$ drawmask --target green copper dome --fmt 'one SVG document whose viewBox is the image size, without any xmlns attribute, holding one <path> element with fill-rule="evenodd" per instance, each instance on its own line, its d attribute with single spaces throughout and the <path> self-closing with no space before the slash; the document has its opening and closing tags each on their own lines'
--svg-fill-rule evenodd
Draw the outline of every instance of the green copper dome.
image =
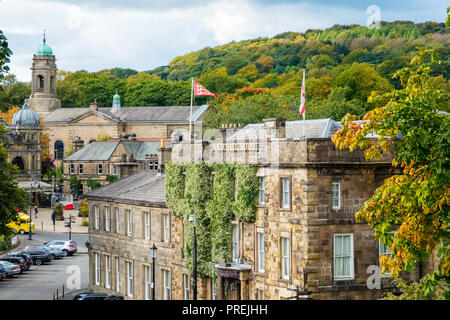
<svg viewBox="0 0 450 320">
<path fill-rule="evenodd" d="M 53 55 L 53 53 L 52 48 L 45 43 L 42 43 L 38 48 L 36 54 L 39 55 Z"/>
</svg>

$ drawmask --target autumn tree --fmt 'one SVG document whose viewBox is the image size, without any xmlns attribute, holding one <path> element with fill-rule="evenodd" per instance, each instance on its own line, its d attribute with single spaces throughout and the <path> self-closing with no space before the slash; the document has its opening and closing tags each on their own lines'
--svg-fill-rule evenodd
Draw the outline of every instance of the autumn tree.
<svg viewBox="0 0 450 320">
<path fill-rule="evenodd" d="M 8 142 L 5 135 L 8 131 L 0 122 L 0 236 L 11 236 L 11 229 L 6 225 L 16 218 L 16 208 L 25 209 L 28 204 L 28 196 L 24 189 L 19 188 L 15 179 L 14 175 L 19 174 L 19 169 L 8 161 L 8 155 L 5 146 Z"/>
<path fill-rule="evenodd" d="M 438 63 L 438 58 L 435 52 L 429 49 L 418 48 L 418 53 L 411 61 L 410 65 L 398 71 L 394 76 L 400 79 L 403 89 L 388 92 L 389 102 L 368 112 L 363 118 L 361 123 L 356 123 L 357 117 L 348 113 L 342 120 L 343 128 L 334 135 L 332 139 L 338 149 L 348 148 L 352 151 L 358 148 L 364 150 L 367 159 L 377 159 L 385 152 L 393 151 L 395 155 L 391 165 L 402 170 L 402 174 L 396 174 L 385 180 L 356 216 L 358 222 L 366 221 L 374 231 L 374 236 L 391 249 L 391 255 L 379 258 L 383 271 L 389 271 L 394 278 L 403 270 L 410 271 L 419 263 L 436 254 L 439 260 L 438 268 L 422 280 L 425 295 L 434 293 L 437 298 L 450 299 L 450 227 L 449 223 L 450 189 L 450 116 L 440 111 L 449 98 L 449 92 L 436 89 L 435 83 L 430 81 L 431 63 Z M 370 140 L 367 135 L 373 132 L 380 137 L 379 141 Z"/>
</svg>

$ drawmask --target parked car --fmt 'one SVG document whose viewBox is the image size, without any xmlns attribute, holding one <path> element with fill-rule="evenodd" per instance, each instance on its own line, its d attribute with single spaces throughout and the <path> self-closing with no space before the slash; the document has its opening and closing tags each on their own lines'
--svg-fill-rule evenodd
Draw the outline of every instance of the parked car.
<svg viewBox="0 0 450 320">
<path fill-rule="evenodd" d="M 29 268 L 29 267 L 24 258 L 20 257 L 2 256 L 1 258 L 0 256 L 0 261 L 7 261 L 20 266 L 21 270 L 21 274 L 23 271 L 27 271 Z"/>
<path fill-rule="evenodd" d="M 77 294 L 72 300 L 123 300 L 125 299 L 121 296 L 110 295 L 103 293 L 79 293 L 81 294 Z"/>
<path fill-rule="evenodd" d="M 31 245 L 33 246 L 28 246 L 24 248 L 24 250 L 25 252 L 29 250 L 44 250 L 48 252 L 49 252 L 50 256 L 51 256 L 52 260 L 61 258 L 64 256 L 62 251 L 58 249 L 45 246 L 41 245 Z"/>
<path fill-rule="evenodd" d="M 20 257 L 25 259 L 26 263 L 29 267 L 33 264 L 32 258 L 28 253 L 22 252 L 13 252 L 9 253 L 5 256 L 12 257 Z"/>
<path fill-rule="evenodd" d="M 48 242 L 44 242 L 44 245 L 49 247 L 58 249 L 62 251 L 64 256 L 71 255 L 72 255 L 77 252 L 77 244 L 75 241 L 71 240 L 55 240 Z"/>
<path fill-rule="evenodd" d="M 2 264 L 0 264 L 0 280 L 2 280 L 8 277 L 7 273 Z"/>
<path fill-rule="evenodd" d="M 43 264 L 47 262 L 51 262 L 52 260 L 48 251 L 36 249 L 31 249 L 26 251 L 26 253 L 30 255 L 32 257 L 34 265 L 39 265 Z"/>
<path fill-rule="evenodd" d="M 19 274 L 21 273 L 21 269 L 19 265 L 6 261 L 0 261 L 0 264 L 2 264 L 8 276 L 8 277 L 12 277 L 14 275 Z"/>
</svg>

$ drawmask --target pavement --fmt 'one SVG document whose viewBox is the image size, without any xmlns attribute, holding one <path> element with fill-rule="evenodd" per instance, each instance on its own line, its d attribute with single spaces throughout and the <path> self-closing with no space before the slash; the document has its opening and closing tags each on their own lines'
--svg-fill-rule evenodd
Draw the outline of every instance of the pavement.
<svg viewBox="0 0 450 320">
<path fill-rule="evenodd" d="M 72 230 L 72 234 L 77 233 L 84 234 L 88 234 L 88 226 L 81 226 L 82 218 L 78 216 L 78 210 L 64 210 L 64 215 L 65 221 L 60 221 L 56 220 L 54 227 L 51 217 L 53 211 L 49 208 L 38 208 L 38 214 L 36 219 L 33 212 L 32 220 L 35 224 L 35 231 L 53 232 L 62 233 L 66 233 L 68 228 L 64 226 L 65 222 L 68 222 L 71 214 L 72 216 L 72 221 L 76 221 L 72 224 L 71 228 Z"/>
</svg>

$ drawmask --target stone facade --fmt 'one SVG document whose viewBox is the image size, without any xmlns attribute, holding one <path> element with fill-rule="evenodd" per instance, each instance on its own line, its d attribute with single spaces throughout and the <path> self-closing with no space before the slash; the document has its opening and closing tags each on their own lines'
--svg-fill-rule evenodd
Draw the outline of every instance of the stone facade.
<svg viewBox="0 0 450 320">
<path fill-rule="evenodd" d="M 331 140 L 332 132 L 326 137 L 303 137 L 286 137 L 286 125 L 282 119 L 267 119 L 262 127 L 245 127 L 241 132 L 233 130 L 212 141 L 196 141 L 192 143 L 180 143 L 173 146 L 172 161 L 181 162 L 204 161 L 253 164 L 259 167 L 257 175 L 264 178 L 264 201 L 259 204 L 255 223 L 234 222 L 239 228 L 239 262 L 230 262 L 227 267 L 216 263 L 219 274 L 219 297 L 225 299 L 284 299 L 294 296 L 293 288 L 311 291 L 310 297 L 314 299 L 377 299 L 383 292 L 393 289 L 390 279 L 385 276 L 380 276 L 380 289 L 369 289 L 367 283 L 369 277 L 373 274 L 367 267 L 379 265 L 380 244 L 373 236 L 373 232 L 367 224 L 355 222 L 355 213 L 363 207 L 364 203 L 383 182 L 387 178 L 395 173 L 391 165 L 392 154 L 387 154 L 375 161 L 366 161 L 362 152 L 358 151 L 353 152 L 337 150 Z M 264 245 L 264 267 L 258 266 L 258 238 L 262 235 Z M 400 274 L 406 279 L 417 280 L 420 275 L 415 272 Z M 288 205 L 284 205 L 283 191 L 288 189 Z M 264 132 L 264 139 L 259 139 L 254 129 Z M 340 243 L 349 249 L 338 249 Z M 428 271 L 425 263 L 422 272 Z M 344 265 L 341 271 L 337 263 Z M 235 139 L 239 133 L 241 139 Z"/>
<path fill-rule="evenodd" d="M 146 142 L 124 139 L 118 141 L 98 142 L 94 142 L 83 148 L 81 148 L 84 142 L 78 138 L 74 143 L 77 149 L 80 148 L 76 153 L 66 158 L 63 162 L 63 171 L 64 185 L 63 189 L 65 193 L 71 193 L 70 180 L 70 176 L 75 176 L 80 180 L 82 189 L 79 189 L 79 195 L 89 192 L 87 182 L 90 179 L 104 185 L 109 183 L 107 180 L 108 175 L 113 175 L 120 179 L 125 177 L 137 171 L 148 170 L 157 171 L 159 167 L 158 156 L 158 152 L 160 157 L 162 153 L 157 149 L 162 145 L 158 142 Z M 124 144 L 132 145 L 136 145 L 134 148 L 135 152 L 130 151 Z M 102 152 L 102 148 L 106 145 L 111 145 L 109 148 Z M 147 151 L 149 154 L 140 154 L 135 151 Z M 90 148 L 85 152 L 84 148 Z M 78 153 L 83 153 L 79 156 L 78 157 Z"/>
</svg>

